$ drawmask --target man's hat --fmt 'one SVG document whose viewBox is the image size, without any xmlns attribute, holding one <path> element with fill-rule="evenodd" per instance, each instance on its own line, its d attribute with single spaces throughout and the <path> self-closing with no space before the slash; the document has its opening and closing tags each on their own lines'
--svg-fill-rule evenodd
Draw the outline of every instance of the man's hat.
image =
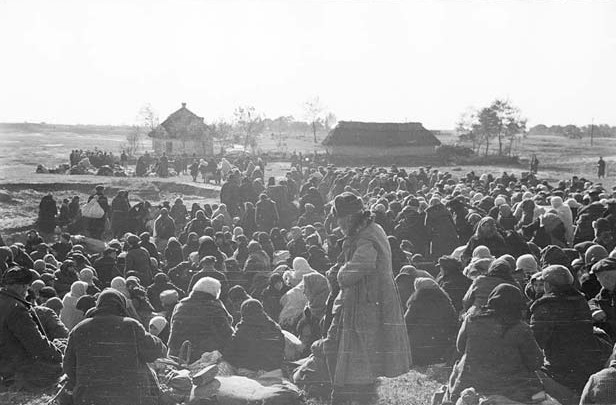
<svg viewBox="0 0 616 405">
<path fill-rule="evenodd" d="M 354 194 L 350 192 L 344 192 L 335 197 L 334 204 L 332 208 L 332 212 L 334 216 L 339 218 L 358 213 L 363 210 L 363 201 Z"/>
</svg>

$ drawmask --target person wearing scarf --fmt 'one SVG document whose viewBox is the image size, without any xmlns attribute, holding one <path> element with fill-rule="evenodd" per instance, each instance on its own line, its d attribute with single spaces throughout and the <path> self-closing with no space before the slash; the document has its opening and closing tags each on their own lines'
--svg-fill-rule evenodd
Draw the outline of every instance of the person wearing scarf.
<svg viewBox="0 0 616 405">
<path fill-rule="evenodd" d="M 414 291 L 408 302 L 408 308 L 405 314 L 405 320 L 413 357 L 414 363 L 418 365 L 427 365 L 447 361 L 451 357 L 458 326 L 457 312 L 446 292 L 442 290 L 434 279 L 420 277 L 414 280 Z"/>
<path fill-rule="evenodd" d="M 83 313 L 76 308 L 77 302 L 80 297 L 86 294 L 88 284 L 81 281 L 75 281 L 71 286 L 70 292 L 63 297 L 63 308 L 60 314 L 60 319 L 69 331 L 73 329 L 84 317 Z"/>
<path fill-rule="evenodd" d="M 507 253 L 507 247 L 504 239 L 499 233 L 497 229 L 497 224 L 494 218 L 488 216 L 481 219 L 477 226 L 475 234 L 470 238 L 462 255 L 462 260 L 464 263 L 468 263 L 472 256 L 476 247 L 480 246 L 484 246 L 488 248 L 491 254 L 497 257 Z"/>
<path fill-rule="evenodd" d="M 169 355 L 177 356 L 184 341 L 189 340 L 192 345 L 191 355 L 189 361 L 191 363 L 199 359 L 203 353 L 217 350 L 222 352 L 229 342 L 233 333 L 232 318 L 220 300 L 221 285 L 219 281 L 211 277 L 205 277 L 195 283 L 189 296 L 181 300 L 174 310 L 171 320 L 171 327 L 169 339 Z"/>
<path fill-rule="evenodd" d="M 530 326 L 522 321 L 522 312 L 525 307 L 520 290 L 509 284 L 498 284 L 490 294 L 485 305 L 478 311 L 466 317 L 457 337 L 457 349 L 462 356 L 453 369 L 445 400 L 455 403 L 464 389 L 472 387 L 482 396 L 501 395 L 512 401 L 531 404 L 531 398 L 538 396 L 545 400 L 545 394 L 540 394 L 543 388 L 541 382 L 535 373 L 543 363 L 543 354 L 534 337 Z"/>
<path fill-rule="evenodd" d="M 505 258 L 501 257 L 491 262 L 488 272 L 485 276 L 480 276 L 475 279 L 464 296 L 462 302 L 462 310 L 468 313 L 480 308 L 485 305 L 490 294 L 496 286 L 503 283 L 507 283 L 517 287 L 517 284 L 511 274 L 513 270 L 508 262 Z"/>
<path fill-rule="evenodd" d="M 166 348 L 160 339 L 146 332 L 141 324 L 128 316 L 126 298 L 120 293 L 112 289 L 106 289 L 98 297 L 96 307 L 89 310 L 86 319 L 77 326 L 70 334 L 63 362 L 63 369 L 67 376 L 67 390 L 72 392 L 72 403 L 76 405 L 105 404 L 112 403 L 116 405 L 158 405 L 160 389 L 154 376 L 147 364 L 165 355 Z"/>
<path fill-rule="evenodd" d="M 248 299 L 241 304 L 241 319 L 237 326 L 230 343 L 226 348 L 223 354 L 224 359 L 237 368 L 240 374 L 245 374 L 247 370 L 251 372 L 260 371 L 269 371 L 281 369 L 284 358 L 285 339 L 279 325 L 266 314 L 261 303 L 255 299 Z"/>
<path fill-rule="evenodd" d="M 297 335 L 304 345 L 305 349 L 304 355 L 309 356 L 312 343 L 322 337 L 321 323 L 325 315 L 327 299 L 330 293 L 329 285 L 325 276 L 315 272 L 307 274 L 303 276 L 304 293 L 307 301 L 302 317 L 298 323 L 296 329 Z"/>
</svg>

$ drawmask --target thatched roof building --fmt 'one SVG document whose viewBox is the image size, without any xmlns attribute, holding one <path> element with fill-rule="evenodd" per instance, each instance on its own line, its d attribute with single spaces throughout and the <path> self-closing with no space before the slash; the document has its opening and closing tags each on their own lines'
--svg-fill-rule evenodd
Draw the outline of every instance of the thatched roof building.
<svg viewBox="0 0 616 405">
<path fill-rule="evenodd" d="M 211 132 L 209 128 L 204 122 L 204 118 L 199 116 L 187 109 L 186 103 L 182 103 L 182 107 L 173 113 L 155 129 L 147 135 L 152 138 L 154 151 L 159 154 L 166 152 L 167 154 L 180 155 L 185 153 L 191 156 L 194 154 L 198 157 L 212 156 L 213 152 L 213 140 Z"/>
<path fill-rule="evenodd" d="M 370 123 L 350 121 L 340 121 L 336 127 L 329 133 L 322 143 L 331 155 L 348 156 L 406 156 L 429 155 L 434 154 L 436 147 L 441 144 L 432 132 L 424 128 L 421 123 Z"/>
</svg>

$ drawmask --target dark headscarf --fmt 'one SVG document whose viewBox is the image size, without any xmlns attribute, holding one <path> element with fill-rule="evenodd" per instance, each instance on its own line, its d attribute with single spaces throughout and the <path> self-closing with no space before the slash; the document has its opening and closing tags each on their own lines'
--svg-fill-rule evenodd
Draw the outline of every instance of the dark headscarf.
<svg viewBox="0 0 616 405">
<path fill-rule="evenodd" d="M 96 307 L 88 311 L 87 315 L 88 317 L 103 316 L 112 316 L 129 317 L 127 307 L 126 298 L 119 292 L 113 289 L 105 289 L 99 296 L 96 303 Z"/>
<path fill-rule="evenodd" d="M 566 267 L 570 267 L 571 260 L 569 260 L 569 256 L 558 246 L 554 245 L 550 245 L 546 247 L 541 251 L 540 267 L 544 268 L 550 265 L 562 265 Z"/>
<path fill-rule="evenodd" d="M 280 330 L 279 325 L 270 318 L 265 311 L 260 301 L 250 298 L 243 302 L 240 309 L 241 319 L 237 326 L 239 328 L 243 325 L 260 325 L 267 324 L 271 327 Z"/>
<path fill-rule="evenodd" d="M 515 282 L 512 275 L 512 270 L 511 266 L 506 258 L 500 257 L 491 263 L 486 276 L 491 277 L 496 277 L 506 281 Z"/>
<path fill-rule="evenodd" d="M 522 297 L 521 291 L 517 288 L 509 284 L 504 283 L 497 286 L 488 297 L 487 304 L 484 308 L 487 312 L 492 314 L 499 318 L 502 324 L 506 326 L 509 326 L 521 320 L 522 318 L 522 311 L 525 307 Z"/>
</svg>

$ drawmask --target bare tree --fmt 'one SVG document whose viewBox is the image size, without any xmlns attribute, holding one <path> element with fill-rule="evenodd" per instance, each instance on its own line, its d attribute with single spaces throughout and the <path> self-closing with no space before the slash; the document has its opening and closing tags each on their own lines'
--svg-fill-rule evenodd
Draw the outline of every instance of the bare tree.
<svg viewBox="0 0 616 405">
<path fill-rule="evenodd" d="M 325 120 L 325 113 L 326 109 L 321 102 L 318 96 L 312 98 L 308 100 L 304 103 L 304 116 L 311 126 L 313 134 L 314 139 L 314 143 L 317 143 L 317 139 L 316 135 L 317 131 L 317 128 L 323 124 Z"/>
<path fill-rule="evenodd" d="M 254 106 L 238 106 L 234 112 L 234 122 L 238 131 L 244 136 L 244 148 L 250 147 L 253 152 L 257 149 L 258 143 L 258 138 L 265 127 L 263 118 L 261 114 L 257 112 Z"/>
<path fill-rule="evenodd" d="M 137 124 L 132 126 L 131 130 L 126 136 L 127 143 L 126 152 L 128 155 L 133 156 L 138 152 L 146 135 L 157 128 L 159 124 L 159 117 L 157 113 L 153 108 L 150 103 L 147 103 L 142 106 L 137 115 Z"/>
<path fill-rule="evenodd" d="M 138 118 L 140 125 L 144 127 L 149 131 L 152 131 L 158 127 L 159 123 L 159 116 L 150 103 L 145 103 L 139 111 Z"/>
</svg>

